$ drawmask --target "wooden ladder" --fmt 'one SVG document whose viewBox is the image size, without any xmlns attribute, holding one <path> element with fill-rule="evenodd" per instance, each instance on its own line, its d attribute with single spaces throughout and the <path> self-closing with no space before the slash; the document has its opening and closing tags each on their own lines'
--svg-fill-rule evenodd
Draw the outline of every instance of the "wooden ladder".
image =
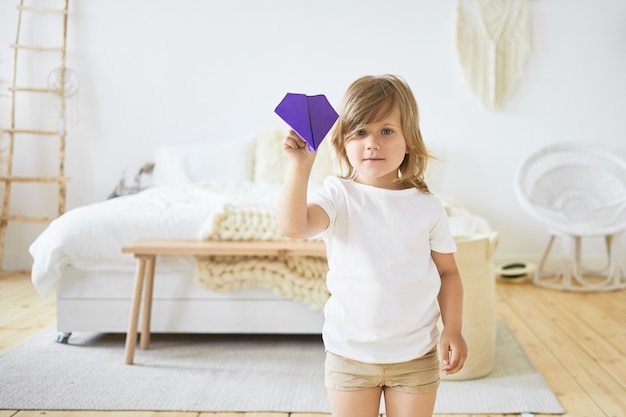
<svg viewBox="0 0 626 417">
<path fill-rule="evenodd" d="M 13 73 L 9 89 L 11 99 L 10 120 L 10 127 L 2 130 L 3 135 L 8 136 L 8 145 L 4 146 L 3 155 L 5 171 L 4 175 L 0 177 L 0 186 L 4 185 L 3 194 L 2 213 L 0 219 L 0 270 L 4 270 L 5 241 L 8 224 L 12 222 L 48 223 L 65 212 L 66 200 L 66 182 L 70 179 L 65 176 L 64 169 L 66 134 L 66 48 L 68 13 L 68 6 L 69 0 L 63 0 L 63 7 L 53 8 L 32 7 L 24 5 L 24 0 L 20 0 L 17 9 L 17 25 L 15 42 L 9 46 L 13 51 Z M 16 139 L 25 135 L 48 137 L 57 137 L 59 142 L 58 167 L 58 172 L 56 176 L 13 176 L 13 160 L 16 143 Z M 17 183 L 43 183 L 54 184 L 58 186 L 58 208 L 56 216 L 30 216 L 10 213 L 11 195 L 14 187 Z M 17 126 L 16 119 L 16 98 L 22 94 L 37 94 L 46 99 L 51 94 L 57 96 L 59 105 L 59 121 L 57 129 L 36 129 Z M 60 63 L 57 72 L 58 81 L 52 86 L 26 86 L 18 84 L 18 56 L 20 52 L 29 53 L 58 53 L 60 57 Z M 20 42 L 20 33 L 23 15 L 43 14 L 60 15 L 62 19 L 62 44 L 53 46 L 28 45 Z"/>
</svg>

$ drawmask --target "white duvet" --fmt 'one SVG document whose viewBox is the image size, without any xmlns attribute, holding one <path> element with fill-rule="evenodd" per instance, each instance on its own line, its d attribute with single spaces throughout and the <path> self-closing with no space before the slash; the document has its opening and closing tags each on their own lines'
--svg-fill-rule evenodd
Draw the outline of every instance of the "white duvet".
<svg viewBox="0 0 626 417">
<path fill-rule="evenodd" d="M 228 204 L 248 204 L 252 202 L 272 205 L 278 195 L 279 187 L 268 183 L 249 183 L 236 184 L 201 183 L 190 185 L 169 185 L 153 187 L 136 194 L 112 199 L 72 209 L 53 221 L 37 238 L 28 249 L 33 258 L 32 281 L 36 289 L 45 297 L 57 285 L 66 266 L 70 265 L 78 269 L 91 270 L 124 271 L 134 268 L 135 260 L 131 254 L 122 254 L 120 249 L 139 239 L 197 239 L 208 222 Z"/>
<path fill-rule="evenodd" d="M 78 269 L 97 271 L 126 271 L 134 269 L 135 261 L 131 254 L 122 254 L 120 249 L 139 239 L 199 239 L 209 234 L 213 219 L 224 211 L 226 206 L 246 206 L 273 207 L 281 187 L 275 184 L 250 182 L 235 184 L 211 182 L 186 185 L 167 185 L 150 188 L 139 193 L 87 205 L 70 210 L 52 222 L 32 244 L 29 250 L 34 260 L 32 268 L 32 281 L 36 289 L 44 296 L 48 295 L 58 284 L 62 276 L 64 267 L 70 265 Z M 489 225 L 481 218 L 470 213 L 451 198 L 442 198 L 449 214 L 452 231 L 455 236 L 468 236 L 492 232 Z M 189 259 L 181 258 L 174 262 L 189 263 Z"/>
</svg>

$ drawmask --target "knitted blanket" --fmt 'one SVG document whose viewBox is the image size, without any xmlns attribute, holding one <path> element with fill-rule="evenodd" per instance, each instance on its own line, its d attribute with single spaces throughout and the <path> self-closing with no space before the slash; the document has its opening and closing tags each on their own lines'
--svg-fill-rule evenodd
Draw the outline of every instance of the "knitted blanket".
<svg viewBox="0 0 626 417">
<path fill-rule="evenodd" d="M 321 310 L 329 296 L 325 281 L 327 269 L 326 257 L 296 256 L 196 256 L 196 280 L 202 286 L 216 292 L 228 292 L 252 286 L 260 286 L 271 290 L 278 294 L 304 303 L 316 310 Z M 221 208 L 210 215 L 201 233 L 201 239 L 220 240 L 291 240 L 280 233 L 276 222 L 274 206 L 270 204 L 249 203 L 240 199 L 237 204 L 224 204 Z M 265 198 L 274 191 L 266 188 Z"/>
</svg>

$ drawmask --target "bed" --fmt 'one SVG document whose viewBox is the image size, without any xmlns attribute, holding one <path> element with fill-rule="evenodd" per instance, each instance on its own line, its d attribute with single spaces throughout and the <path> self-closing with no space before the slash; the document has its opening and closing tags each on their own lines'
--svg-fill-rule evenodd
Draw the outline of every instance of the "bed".
<svg viewBox="0 0 626 417">
<path fill-rule="evenodd" d="M 282 130 L 261 132 L 251 139 L 159 146 L 155 152 L 152 185 L 139 192 L 75 208 L 54 220 L 31 245 L 33 286 L 44 296 L 56 295 L 58 341 L 67 343 L 72 331 L 125 333 L 128 327 L 135 263 L 133 256 L 121 253 L 121 248 L 141 239 L 286 240 L 277 230 L 273 211 L 282 181 L 286 161 L 281 148 Z M 256 257 L 196 257 L 170 256 L 157 258 L 151 325 L 152 333 L 261 333 L 320 334 L 323 320 L 321 309 L 328 294 L 324 284 L 325 259 L 310 257 L 294 259 L 268 259 Z M 458 248 L 457 260 L 466 286 L 466 297 L 477 298 L 476 308 L 495 326 L 491 302 L 494 278 L 491 257 L 497 243 L 497 235 L 482 218 L 471 213 L 451 198 L 442 197 L 449 215 Z M 310 188 L 314 189 L 333 168 L 326 146 L 321 146 L 313 171 Z M 466 323 L 476 312 L 466 307 Z M 488 343 L 483 336 L 475 343 Z"/>
</svg>

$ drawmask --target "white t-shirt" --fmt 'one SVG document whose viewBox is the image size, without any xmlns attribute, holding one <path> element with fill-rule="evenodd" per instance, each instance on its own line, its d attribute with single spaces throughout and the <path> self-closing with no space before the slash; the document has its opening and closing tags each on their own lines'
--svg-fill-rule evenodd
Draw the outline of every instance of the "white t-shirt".
<svg viewBox="0 0 626 417">
<path fill-rule="evenodd" d="M 423 193 L 416 189 L 392 190 L 378 188 L 335 177 L 328 177 L 323 186 L 308 201 L 319 206 L 330 216 L 330 225 L 321 235 L 326 244 L 329 269 L 327 276 L 327 285 L 331 295 L 324 308 L 325 322 L 323 329 L 323 339 L 327 350 L 341 356 L 368 363 L 394 363 L 407 361 L 425 355 L 439 340 L 437 324 L 439 316 L 437 301 L 441 280 L 431 256 L 431 250 L 443 253 L 451 253 L 456 251 L 447 216 L 440 200 L 434 195 Z"/>
</svg>

